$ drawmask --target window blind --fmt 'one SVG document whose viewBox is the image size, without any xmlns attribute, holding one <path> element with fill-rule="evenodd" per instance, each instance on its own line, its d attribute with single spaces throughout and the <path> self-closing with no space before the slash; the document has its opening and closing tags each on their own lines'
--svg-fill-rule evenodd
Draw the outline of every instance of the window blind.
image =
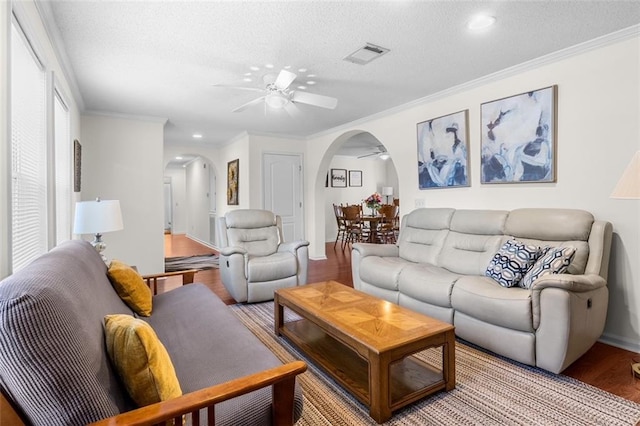
<svg viewBox="0 0 640 426">
<path fill-rule="evenodd" d="M 11 207 L 12 229 L 11 243 L 12 251 L 12 271 L 16 272 L 37 257 L 47 251 L 47 191 L 46 170 L 47 156 L 46 133 L 46 82 L 44 70 L 16 22 L 12 20 L 11 41 L 11 150 L 12 194 Z"/>
<path fill-rule="evenodd" d="M 54 117 L 55 183 L 55 202 L 56 224 L 56 245 L 64 241 L 71 239 L 71 179 L 72 175 L 71 162 L 72 155 L 70 133 L 70 117 L 68 109 L 56 90 L 54 101 Z"/>
</svg>

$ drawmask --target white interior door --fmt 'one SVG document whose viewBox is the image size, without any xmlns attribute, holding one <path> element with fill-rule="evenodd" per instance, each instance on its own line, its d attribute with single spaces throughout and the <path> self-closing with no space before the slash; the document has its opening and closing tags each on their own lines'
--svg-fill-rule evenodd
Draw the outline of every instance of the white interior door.
<svg viewBox="0 0 640 426">
<path fill-rule="evenodd" d="M 302 156 L 298 154 L 286 154 L 271 153 L 263 155 L 264 187 L 264 208 L 273 212 L 277 215 L 281 216 L 283 225 L 283 233 L 285 241 L 296 241 L 304 238 L 303 221 L 302 194 Z"/>
</svg>

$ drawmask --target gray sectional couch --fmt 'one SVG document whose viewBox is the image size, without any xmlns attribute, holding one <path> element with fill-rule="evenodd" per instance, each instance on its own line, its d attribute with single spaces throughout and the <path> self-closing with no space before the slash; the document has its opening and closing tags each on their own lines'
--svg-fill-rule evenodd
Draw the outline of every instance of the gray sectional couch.
<svg viewBox="0 0 640 426">
<path fill-rule="evenodd" d="M 354 244 L 352 254 L 352 274 L 355 288 L 455 325 L 457 336 L 492 351 L 523 363 L 559 373 L 588 350 L 601 335 L 605 323 L 608 301 L 607 277 L 612 231 L 611 223 L 596 220 L 587 211 L 567 209 L 519 209 L 511 211 L 487 210 L 456 210 L 448 208 L 424 208 L 415 210 L 403 217 L 398 243 L 394 245 Z M 495 253 L 511 238 L 539 246 L 573 246 L 576 251 L 566 273 L 545 275 L 535 280 L 531 288 L 504 287 L 484 274 Z"/>
<path fill-rule="evenodd" d="M 129 424 L 133 415 L 141 419 L 154 420 L 148 414 L 158 415 L 169 406 L 162 402 L 150 411 L 131 410 L 135 408 L 107 355 L 102 319 L 108 314 L 134 314 L 115 292 L 107 276 L 107 267 L 93 247 L 85 241 L 70 241 L 59 246 L 0 283 L 0 379 L 3 397 L 20 410 L 25 424 L 50 425 L 82 425 L 122 413 L 118 424 Z M 281 424 L 289 424 L 300 416 L 302 408 L 301 390 L 291 382 L 301 370 L 290 364 L 283 365 L 233 314 L 207 287 L 201 284 L 189 284 L 153 297 L 153 311 L 150 317 L 139 317 L 150 324 L 169 353 L 184 396 L 168 401 L 173 408 L 187 403 L 202 402 L 197 392 L 203 389 L 210 390 L 208 398 L 220 398 L 219 389 L 214 385 L 229 385 L 222 390 L 231 398 L 215 406 L 216 425 L 271 424 L 273 416 L 280 413 L 272 412 L 272 382 L 275 396 L 285 388 L 285 401 L 291 402 Z M 258 388 L 259 382 L 266 387 L 247 393 L 246 387 Z M 202 409 L 201 419 L 206 425 L 207 411 Z M 0 412 L 0 420 L 13 414 Z M 7 404 L 0 404 L 0 411 L 6 408 Z M 253 375 L 245 380 L 231 381 Z"/>
</svg>

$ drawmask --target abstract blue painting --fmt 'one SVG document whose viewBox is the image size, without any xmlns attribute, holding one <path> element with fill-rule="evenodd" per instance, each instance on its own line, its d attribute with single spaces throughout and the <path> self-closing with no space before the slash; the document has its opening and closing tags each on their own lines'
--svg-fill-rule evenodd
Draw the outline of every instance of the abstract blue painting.
<svg viewBox="0 0 640 426">
<path fill-rule="evenodd" d="M 469 186 L 468 165 L 468 111 L 466 110 L 425 121 L 417 124 L 418 168 L 419 189 L 425 189 Z"/>
<path fill-rule="evenodd" d="M 549 87 L 481 104 L 481 183 L 555 182 L 556 177 L 555 164 L 556 86 Z"/>
</svg>

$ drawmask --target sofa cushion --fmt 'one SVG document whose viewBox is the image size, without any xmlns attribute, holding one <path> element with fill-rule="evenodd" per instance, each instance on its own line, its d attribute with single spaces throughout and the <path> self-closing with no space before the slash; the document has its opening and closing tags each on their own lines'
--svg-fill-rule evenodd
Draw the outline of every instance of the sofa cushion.
<svg viewBox="0 0 640 426">
<path fill-rule="evenodd" d="M 430 208 L 428 209 L 417 209 L 403 217 L 400 235 L 398 243 L 399 249 L 399 256 L 412 262 L 423 262 L 436 264 L 437 256 L 441 249 L 447 234 L 451 218 L 455 210 L 448 208 Z"/>
<path fill-rule="evenodd" d="M 398 285 L 400 274 L 408 265 L 412 265 L 413 263 L 398 257 L 365 256 L 361 261 L 359 270 L 360 274 L 360 278 L 362 281 L 380 288 L 391 290 L 398 290 Z"/>
<path fill-rule="evenodd" d="M 522 280 L 520 286 L 526 289 L 531 288 L 535 280 L 542 276 L 549 274 L 557 274 L 564 273 L 568 268 L 576 252 L 575 247 L 556 247 L 545 250 L 545 255 L 542 255 L 528 271 Z"/>
<path fill-rule="evenodd" d="M 3 384 L 11 398 L 21 407 L 32 424 L 49 426 L 54 418 L 58 424 L 87 424 L 135 407 L 128 398 L 106 353 L 104 343 L 103 319 L 106 314 L 118 313 L 132 315 L 132 310 L 117 296 L 106 275 L 106 266 L 95 249 L 86 241 L 75 240 L 64 243 L 34 261 L 27 267 L 6 278 L 0 285 L 0 372 Z"/>
<path fill-rule="evenodd" d="M 247 266 L 247 279 L 251 282 L 262 282 L 276 280 L 296 275 L 298 269 L 297 262 L 297 258 L 291 252 L 277 252 L 268 256 L 260 257 L 250 257 Z"/>
<path fill-rule="evenodd" d="M 455 273 L 469 275 L 478 275 L 483 276 L 489 262 L 507 238 L 500 235 L 480 235 L 455 232 L 451 231 L 447 236 L 443 248 L 438 257 L 436 265 L 443 267 Z"/>
<path fill-rule="evenodd" d="M 434 305 L 451 308 L 451 294 L 454 284 L 461 275 L 455 274 L 443 268 L 428 264 L 409 264 L 403 269 L 398 282 L 398 288 L 401 293 L 414 299 Z"/>
<path fill-rule="evenodd" d="M 518 285 L 522 278 L 536 261 L 540 254 L 540 249 L 538 246 L 525 244 L 516 240 L 511 239 L 504 243 L 497 253 L 494 256 L 487 267 L 485 275 L 493 279 L 504 287 L 512 287 Z"/>
<path fill-rule="evenodd" d="M 107 275 L 117 293 L 124 302 L 139 315 L 144 316 L 149 316 L 152 312 L 152 293 L 149 287 L 145 283 L 141 276 L 132 268 L 128 265 L 118 260 L 112 260 L 108 269 Z"/>
<path fill-rule="evenodd" d="M 189 284 L 154 297 L 154 315 L 142 319 L 150 324 L 166 348 L 170 356 L 183 392 L 187 393 L 243 376 L 259 372 L 282 364 L 268 348 L 248 329 L 240 322 L 226 305 L 208 288 L 202 284 Z M 216 406 L 216 425 L 254 425 L 271 424 L 271 388 L 269 387 L 224 402 Z M 296 384 L 295 403 L 296 419 L 300 416 L 302 409 L 302 393 Z M 201 424 L 206 424 L 206 410 L 201 410 Z"/>
<path fill-rule="evenodd" d="M 522 331 L 533 332 L 531 295 L 531 291 L 518 287 L 504 288 L 491 278 L 482 276 L 462 276 L 457 280 L 453 289 L 451 299 L 452 307 L 457 311 L 464 313 L 481 321 L 507 328 Z"/>
<path fill-rule="evenodd" d="M 105 315 L 105 339 L 107 351 L 129 394 L 140 407 L 182 396 L 182 392 L 170 358 L 166 350 L 149 324 L 130 315 Z"/>
</svg>

